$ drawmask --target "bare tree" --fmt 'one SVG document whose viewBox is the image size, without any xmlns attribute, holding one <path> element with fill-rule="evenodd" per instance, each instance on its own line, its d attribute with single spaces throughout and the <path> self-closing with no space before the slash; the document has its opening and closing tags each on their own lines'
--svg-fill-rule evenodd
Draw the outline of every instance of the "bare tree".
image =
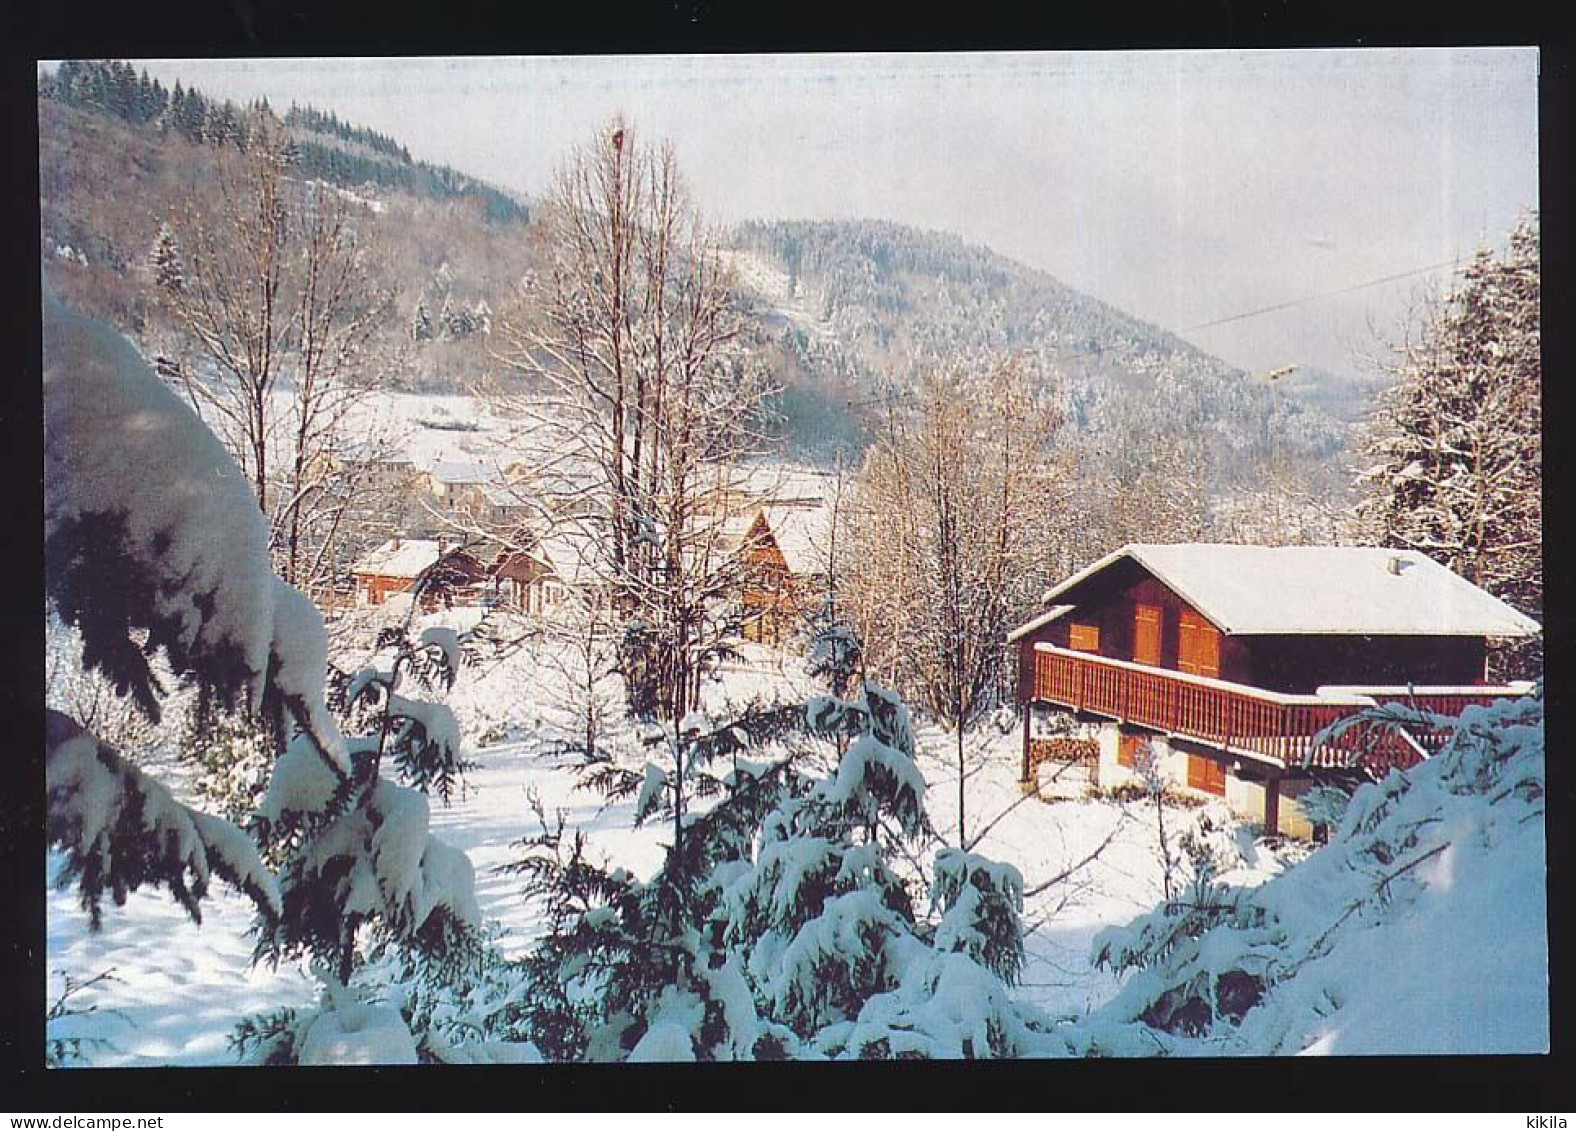
<svg viewBox="0 0 1576 1131">
<path fill-rule="evenodd" d="M 1084 476 L 1075 503 L 1079 511 L 1079 545 L 1067 573 L 1128 542 L 1197 541 L 1208 529 L 1209 450 L 1198 431 L 1185 422 L 1158 418 L 1153 407 L 1139 398 L 1128 401 L 1113 397 L 1101 402 L 1098 413 L 1100 426 L 1092 441 L 1099 449 L 1088 454 L 1091 474 Z"/>
<path fill-rule="evenodd" d="M 1046 555 L 1065 496 L 1066 467 L 1051 447 L 1061 419 L 1048 397 L 1022 382 L 1013 361 L 1005 360 L 983 373 L 958 370 L 927 373 L 906 403 L 894 401 L 855 484 L 853 507 L 859 517 L 847 526 L 843 589 L 872 672 L 903 687 L 954 735 L 959 779 L 958 843 L 968 846 L 964 789 L 967 773 L 966 731 L 1000 700 L 1011 676 L 1005 636 L 1052 578 Z"/>
<path fill-rule="evenodd" d="M 339 475 L 332 453 L 350 413 L 365 394 L 369 346 L 388 309 L 388 296 L 374 284 L 364 237 L 342 196 L 320 183 L 303 183 L 291 176 L 295 154 L 285 130 L 260 111 L 247 131 L 245 147 L 219 149 L 212 186 L 193 187 L 161 235 L 155 251 L 155 286 L 189 346 L 190 356 L 175 368 L 193 405 L 236 455 L 268 520 L 276 566 L 287 581 L 310 588 L 332 565 L 332 552 L 354 484 Z"/>
<path fill-rule="evenodd" d="M 529 431 L 533 483 L 559 527 L 572 527 L 594 551 L 587 572 L 607 596 L 619 630 L 619 667 L 634 715 L 663 721 L 674 760 L 682 761 L 684 718 L 698 708 L 703 677 L 733 647 L 741 617 L 737 518 L 746 487 L 743 463 L 768 449 L 763 413 L 775 386 L 751 353 L 747 321 L 726 260 L 688 197 L 670 145 L 642 146 L 632 126 L 614 118 L 560 167 L 543 207 L 551 267 L 500 321 L 506 360 L 538 393 L 494 398 Z M 674 803 L 674 842 L 682 838 L 683 789 Z M 672 781 L 684 783 L 684 766 L 676 763 Z"/>
<path fill-rule="evenodd" d="M 560 167 L 544 207 L 552 265 L 548 276 L 525 290 L 501 326 L 508 362 L 541 392 L 494 398 L 529 430 L 533 488 L 550 503 L 550 525 L 576 527 L 596 549 L 589 571 L 608 592 L 627 641 L 623 666 L 637 712 L 675 721 L 698 704 L 701 675 L 731 639 L 731 604 L 738 580 L 735 523 L 745 488 L 742 463 L 768 448 L 761 412 L 774 388 L 751 358 L 744 314 L 719 247 L 690 203 L 670 146 L 643 147 L 623 120 L 614 120 Z"/>
</svg>

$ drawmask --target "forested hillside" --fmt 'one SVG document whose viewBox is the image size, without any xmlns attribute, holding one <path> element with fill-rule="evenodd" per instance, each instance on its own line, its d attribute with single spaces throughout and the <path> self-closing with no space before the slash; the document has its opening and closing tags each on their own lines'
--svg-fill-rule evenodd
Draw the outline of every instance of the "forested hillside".
<svg viewBox="0 0 1576 1131">
<path fill-rule="evenodd" d="M 879 221 L 747 222 L 733 233 L 732 259 L 754 349 L 782 387 L 773 403 L 784 454 L 821 463 L 862 450 L 873 422 L 928 369 L 977 366 L 1008 352 L 1033 387 L 1053 390 L 1064 422 L 1063 444 L 1078 466 L 1086 509 L 1115 519 L 1088 533 L 1092 550 L 1116 538 L 1305 537 L 1243 526 L 1234 517 L 1264 509 L 1242 500 L 1289 489 L 1329 510 L 1339 505 L 1349 475 L 1341 462 L 1351 424 L 1364 410 L 1369 391 L 1328 374 L 1298 373 L 1275 386 L 1035 270 L 952 236 Z M 150 258 L 163 226 L 181 209 L 217 197 L 216 155 L 223 146 L 242 148 L 263 117 L 287 131 L 294 151 L 292 177 L 331 184 L 352 207 L 371 278 L 390 293 L 389 315 L 377 331 L 379 365 L 363 376 L 393 390 L 455 392 L 506 374 L 491 338 L 493 322 L 517 300 L 521 282 L 540 275 L 539 227 L 521 199 L 453 170 L 413 160 L 402 142 L 311 107 L 294 106 L 279 116 L 265 101 L 246 107 L 139 78 L 127 63 L 68 63 L 40 79 L 41 252 L 52 284 L 78 307 L 129 329 L 157 353 L 172 332 L 147 296 Z M 1159 518 L 1136 500 L 1158 490 L 1171 500 Z"/>
<path fill-rule="evenodd" d="M 162 135 L 176 134 L 197 145 L 244 144 L 256 113 L 274 113 L 266 100 L 247 107 L 209 97 L 194 88 L 186 91 L 178 82 L 172 91 L 122 61 L 66 60 L 56 72 L 43 72 L 39 87 L 40 98 L 86 110 L 98 111 Z M 283 118 L 298 142 L 300 168 L 306 173 L 345 186 L 368 184 L 400 188 L 431 199 L 472 197 L 483 201 L 487 218 L 500 222 L 525 220 L 529 214 L 524 202 L 514 194 L 479 181 L 449 167 L 412 160 L 407 148 L 385 135 L 340 121 L 334 113 L 292 105 Z"/>
<path fill-rule="evenodd" d="M 244 148 L 264 118 L 288 132 L 294 153 L 291 177 L 332 185 L 348 205 L 370 278 L 391 294 L 390 313 L 374 334 L 376 364 L 357 376 L 390 389 L 449 392 L 479 379 L 492 363 L 485 345 L 492 311 L 505 302 L 532 262 L 530 212 L 516 197 L 448 168 L 415 161 L 393 140 L 308 108 L 293 107 L 280 118 L 265 102 L 244 107 L 137 79 L 128 64 L 66 62 L 40 79 L 40 249 L 49 283 L 78 307 L 131 331 L 153 352 L 169 348 L 173 328 L 151 295 L 152 257 L 162 229 L 180 215 L 216 208 L 223 196 L 218 157 L 227 148 Z"/>
<path fill-rule="evenodd" d="M 1184 436 L 1208 467 L 1209 486 L 1217 490 L 1246 483 L 1267 459 L 1323 465 L 1344 448 L 1351 405 L 1330 390 L 1321 398 L 1278 394 L 1263 377 L 1245 373 L 1197 349 L 1168 331 L 1136 319 L 1053 278 L 949 234 L 923 231 L 884 221 L 753 222 L 740 225 L 735 234 L 741 272 L 766 297 L 783 346 L 816 382 L 858 403 L 874 401 L 909 384 L 917 371 L 1016 351 L 1035 381 L 1056 387 L 1073 430 L 1127 443 L 1146 432 Z M 1325 403 L 1343 413 L 1339 421 L 1323 410 Z"/>
<path fill-rule="evenodd" d="M 1264 480 L 1264 468 L 1338 489 L 1335 463 L 1372 390 L 1327 373 L 1297 372 L 1277 388 L 1040 272 L 952 236 L 879 221 L 833 222 L 748 222 L 734 231 L 734 266 L 755 310 L 758 346 L 783 383 L 779 426 L 789 453 L 819 461 L 859 449 L 891 391 L 905 388 L 926 365 L 969 364 L 1011 350 L 1034 382 L 1056 389 L 1071 436 L 1090 438 L 1089 452 L 1131 452 L 1144 436 L 1165 433 L 1190 453 L 1211 499 Z M 276 114 L 266 101 L 245 107 L 138 76 L 128 63 L 68 63 L 39 81 L 39 162 L 43 224 L 41 248 L 55 286 L 81 305 L 142 333 L 157 316 L 140 297 L 137 278 L 163 223 L 185 199 L 213 194 L 213 146 L 242 145 L 261 114 L 283 123 L 295 146 L 296 175 L 339 186 L 364 212 L 375 275 L 395 296 L 385 338 L 403 346 L 387 377 L 396 388 L 459 391 L 493 368 L 483 342 L 523 276 L 535 267 L 530 209 L 520 197 L 448 168 L 413 160 L 403 142 L 305 105 Z M 124 193 L 140 201 L 139 209 L 111 206 Z"/>
</svg>

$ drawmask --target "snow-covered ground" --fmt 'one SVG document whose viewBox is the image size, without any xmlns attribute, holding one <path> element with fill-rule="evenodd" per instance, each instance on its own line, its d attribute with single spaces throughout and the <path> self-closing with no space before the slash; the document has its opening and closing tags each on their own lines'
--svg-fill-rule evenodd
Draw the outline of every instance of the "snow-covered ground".
<svg viewBox="0 0 1576 1131">
<path fill-rule="evenodd" d="M 197 926 L 163 892 L 133 892 L 124 907 L 107 907 L 102 932 L 92 934 L 71 890 L 48 893 L 48 968 L 82 981 L 111 968 L 118 981 L 102 982 L 72 1001 L 100 1007 L 91 1029 L 113 1044 L 87 1051 L 86 1064 L 233 1064 L 226 1039 L 244 1015 L 314 1001 L 316 981 L 294 965 L 251 968 L 250 904 L 220 884 L 215 886 Z M 584 829 L 596 851 L 636 874 L 649 875 L 659 865 L 666 827 L 633 828 L 633 802 L 603 807 L 599 795 L 577 789 L 568 765 L 549 751 L 562 723 L 555 668 L 529 647 L 503 662 L 467 668 L 448 700 L 472 738 L 492 724 L 512 724 L 510 739 L 468 753 L 479 764 L 451 806 L 433 805 L 432 832 L 468 854 L 475 868 L 478 901 L 507 956 L 522 954 L 543 929 L 536 909 L 524 899 L 519 878 L 498 870 L 520 854 L 512 844 L 537 829 L 529 798 L 534 791 L 549 814 L 564 809 L 570 826 Z M 1153 824 L 1111 802 L 1023 800 L 1016 782 L 1018 735 L 985 728 L 989 738 L 972 743 L 977 767 L 968 781 L 969 824 L 974 829 L 1009 809 L 976 851 L 1018 865 L 1029 889 L 1087 858 L 1110 838 L 1096 860 L 1026 903 L 1027 957 L 1022 996 L 1058 1013 L 1080 1013 L 1112 996 L 1118 981 L 1089 965 L 1089 943 L 1095 931 L 1151 908 L 1161 891 Z M 802 696 L 812 687 L 798 662 L 753 646 L 709 694 L 712 709 L 753 697 Z M 956 823 L 956 771 L 950 764 L 949 735 L 921 727 L 922 766 L 930 787 L 929 805 L 935 827 L 950 840 Z M 149 768 L 181 795 L 186 787 L 181 767 L 168 763 Z M 79 1031 L 68 1022 L 56 1027 L 57 1036 Z M 51 973 L 51 1000 L 60 990 L 59 976 Z"/>
<path fill-rule="evenodd" d="M 1463 846 L 1421 874 L 1429 889 L 1408 914 L 1371 924 L 1358 915 L 1334 938 L 1339 947 L 1304 971 L 1302 982 L 1276 989 L 1227 1048 L 1211 1041 L 1198 1051 L 1250 1053 L 1259 1034 L 1277 1050 L 1345 1053 L 1455 1051 L 1475 1032 L 1479 1049 L 1534 1050 L 1547 1035 L 1546 942 L 1542 929 L 1541 821 L 1514 825 L 1515 841 L 1483 851 L 1468 798 L 1455 798 L 1449 816 Z M 227 1040 L 236 1022 L 248 1014 L 314 1002 L 317 982 L 303 969 L 250 967 L 249 903 L 217 885 L 197 926 L 164 893 L 134 893 L 123 908 L 106 907 L 103 931 L 93 934 L 71 891 L 49 893 L 47 968 L 82 981 L 111 968 L 116 978 L 81 993 L 72 1004 L 98 1006 L 95 1018 L 58 1024 L 51 1035 L 90 1031 L 111 1043 L 87 1050 L 84 1063 L 101 1066 L 234 1064 Z M 1161 900 L 1161 866 L 1153 815 L 1147 806 L 1088 799 L 1075 769 L 1026 800 L 1016 782 L 1019 734 L 986 725 L 972 738 L 967 796 L 969 830 L 991 827 L 976 852 L 1018 866 L 1025 880 L 1026 959 L 1018 995 L 1058 1016 L 1075 1017 L 1118 1003 L 1125 979 L 1091 965 L 1095 934 L 1151 911 Z M 432 833 L 468 855 L 475 869 L 477 899 L 503 953 L 519 957 L 543 930 L 539 910 L 522 896 L 520 879 L 499 869 L 519 856 L 514 842 L 538 830 L 529 798 L 586 832 L 595 852 L 643 877 L 659 865 L 667 827 L 633 828 L 633 802 L 604 806 L 599 795 L 577 789 L 569 764 L 551 749 L 570 722 L 562 706 L 563 677 L 539 643 L 500 660 L 467 665 L 448 700 L 470 741 L 487 732 L 507 737 L 467 753 L 478 765 L 450 807 L 433 802 Z M 800 662 L 751 645 L 707 695 L 713 716 L 750 698 L 801 698 L 812 689 Z M 926 858 L 956 835 L 956 773 L 949 735 L 922 724 L 918 732 L 931 821 L 942 839 L 921 853 Z M 1356 882 L 1325 852 L 1304 885 L 1285 889 L 1275 905 L 1303 907 L 1310 937 L 1335 914 L 1322 896 Z M 1225 879 L 1250 886 L 1298 881 L 1304 869 L 1273 856 L 1240 827 L 1234 836 L 1242 861 Z M 167 764 L 148 768 L 183 795 L 183 769 Z M 611 740 L 639 765 L 631 735 L 615 727 Z M 1301 1009 L 1302 998 L 1328 989 L 1338 998 Z M 1197 811 L 1172 811 L 1172 836 Z M 1436 968 L 1448 974 L 1449 996 L 1425 972 Z M 427 619 L 467 627 L 459 611 Z M 1396 980 L 1397 963 L 1419 976 Z M 60 991 L 59 975 L 51 973 L 51 1000 Z"/>
</svg>

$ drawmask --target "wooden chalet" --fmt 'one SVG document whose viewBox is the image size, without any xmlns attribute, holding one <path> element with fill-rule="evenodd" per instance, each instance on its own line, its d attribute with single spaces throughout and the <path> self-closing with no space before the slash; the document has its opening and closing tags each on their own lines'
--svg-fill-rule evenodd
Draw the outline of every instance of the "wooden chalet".
<svg viewBox="0 0 1576 1131">
<path fill-rule="evenodd" d="M 1374 548 L 1133 544 L 1111 553 L 1044 594 L 1045 611 L 1008 635 L 1019 651 L 1019 701 L 1024 713 L 1023 777 L 1028 782 L 1042 756 L 1067 754 L 1066 740 L 1051 740 L 1053 713 L 1081 720 L 1099 784 L 1108 787 L 1132 780 L 1135 754 L 1147 740 L 1180 786 L 1224 797 L 1233 808 L 1272 829 L 1302 835 L 1311 831 L 1293 801 L 1320 771 L 1410 765 L 1440 748 L 1444 732 L 1357 725 L 1315 741 L 1327 727 L 1385 702 L 1404 702 L 1444 715 L 1529 690 L 1526 685 L 1488 686 L 1485 667 L 1488 639 L 1529 637 L 1541 631 L 1535 622 L 1418 552 Z"/>
<path fill-rule="evenodd" d="M 777 646 L 787 643 L 804 622 L 823 590 L 826 575 L 827 509 L 820 498 L 782 502 L 757 507 L 738 541 L 743 560 L 742 593 L 745 615 L 742 634 L 746 640 Z"/>
<path fill-rule="evenodd" d="M 569 584 L 545 547 L 537 546 L 535 552 L 516 550 L 502 552 L 487 568 L 497 594 L 506 606 L 534 615 L 550 615 L 565 599 Z"/>
<path fill-rule="evenodd" d="M 423 590 L 421 604 L 424 611 L 466 603 L 478 595 L 487 577 L 487 570 L 467 551 L 446 553 L 441 542 L 427 539 L 409 539 L 396 537 L 387 541 L 357 561 L 352 568 L 358 603 L 365 605 L 383 605 L 392 594 L 412 591 L 418 578 L 436 565 Z"/>
</svg>

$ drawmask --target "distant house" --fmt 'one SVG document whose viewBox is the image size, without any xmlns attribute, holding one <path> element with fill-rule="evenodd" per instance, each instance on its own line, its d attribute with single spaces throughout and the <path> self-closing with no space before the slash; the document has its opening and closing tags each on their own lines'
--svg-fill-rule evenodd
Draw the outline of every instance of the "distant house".
<svg viewBox="0 0 1576 1131">
<path fill-rule="evenodd" d="M 381 605 L 393 594 L 412 591 L 418 578 L 425 572 L 432 571 L 422 593 L 422 607 L 427 610 L 465 603 L 479 598 L 488 573 L 469 551 L 445 552 L 442 542 L 425 539 L 404 539 L 396 537 L 387 541 L 358 560 L 352 567 L 358 603 L 365 605 Z"/>
<path fill-rule="evenodd" d="M 469 499 L 475 489 L 494 482 L 497 478 L 497 473 L 485 465 L 473 462 L 441 461 L 432 466 L 426 473 L 426 485 L 428 493 L 441 504 L 443 509 L 452 510 Z"/>
<path fill-rule="evenodd" d="M 354 443 L 342 446 L 333 453 L 332 462 L 334 469 L 352 480 L 357 484 L 378 492 L 401 493 L 415 490 L 420 477 L 410 457 L 404 452 L 373 444 Z"/>
<path fill-rule="evenodd" d="M 1051 740 L 1053 717 L 1071 715 L 1085 724 L 1100 786 L 1129 783 L 1141 744 L 1151 742 L 1179 787 L 1223 797 L 1239 813 L 1264 820 L 1265 828 L 1304 836 L 1312 830 L 1294 802 L 1318 774 L 1358 764 L 1372 770 L 1412 764 L 1438 748 L 1446 735 L 1424 728 L 1352 727 L 1315 745 L 1321 730 L 1379 704 L 1404 701 L 1444 715 L 1528 689 L 1486 685 L 1487 640 L 1537 635 L 1539 624 L 1418 552 L 1373 548 L 1133 544 L 1107 555 L 1044 594 L 1045 611 L 1008 635 L 1019 658 L 1019 700 L 1024 713 L 1023 775 L 1028 781 L 1041 754 L 1068 746 Z"/>
<path fill-rule="evenodd" d="M 496 469 L 480 463 L 446 461 L 435 464 L 426 474 L 427 491 L 441 513 L 470 521 L 489 528 L 519 528 L 537 513 L 517 487 Z"/>
<path fill-rule="evenodd" d="M 830 543 L 830 508 L 819 498 L 793 500 L 757 506 L 735 537 L 743 565 L 741 589 L 745 615 L 742 633 L 746 640 L 779 646 L 789 641 L 825 591 Z"/>
<path fill-rule="evenodd" d="M 550 615 L 561 605 L 567 593 L 568 583 L 561 577 L 548 556 L 539 550 L 535 553 L 520 550 L 504 551 L 487 568 L 500 601 L 507 606 L 535 616 Z"/>
<path fill-rule="evenodd" d="M 489 483 L 476 486 L 460 505 L 469 509 L 473 518 L 492 529 L 517 529 L 526 525 L 536 514 L 536 510 L 522 497 L 517 488 L 501 483 Z"/>
</svg>

